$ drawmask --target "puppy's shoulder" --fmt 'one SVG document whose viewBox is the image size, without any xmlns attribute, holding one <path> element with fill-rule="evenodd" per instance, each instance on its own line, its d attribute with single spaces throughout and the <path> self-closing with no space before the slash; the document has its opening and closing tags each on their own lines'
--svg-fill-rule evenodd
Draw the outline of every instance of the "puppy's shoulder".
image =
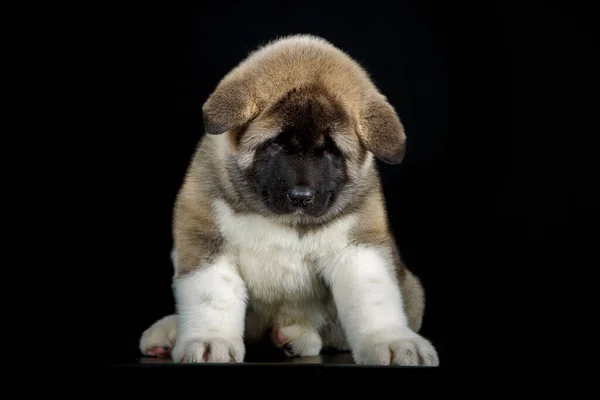
<svg viewBox="0 0 600 400">
<path fill-rule="evenodd" d="M 356 206 L 355 213 L 357 217 L 357 223 L 354 224 L 349 234 L 349 239 L 351 243 L 359 245 L 370 245 L 388 247 L 392 246 L 392 240 L 389 223 L 385 198 L 380 184 L 377 180 L 370 189 L 365 194 L 361 202 Z"/>
</svg>

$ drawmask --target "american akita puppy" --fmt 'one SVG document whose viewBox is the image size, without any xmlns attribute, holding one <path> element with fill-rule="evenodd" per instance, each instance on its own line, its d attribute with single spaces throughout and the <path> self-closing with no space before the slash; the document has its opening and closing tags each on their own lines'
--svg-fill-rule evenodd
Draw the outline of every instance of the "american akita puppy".
<svg viewBox="0 0 600 400">
<path fill-rule="evenodd" d="M 179 193 L 174 210 L 173 287 L 177 313 L 163 318 L 144 331 L 139 345 L 143 354 L 162 356 L 170 354 L 175 362 L 243 362 L 246 343 L 259 340 L 270 331 L 274 344 L 284 349 L 289 356 L 315 356 L 325 347 L 351 352 L 356 363 L 438 366 L 438 354 L 430 342 L 419 334 L 424 312 L 424 292 L 419 279 L 404 266 L 390 231 L 375 158 L 390 164 L 398 164 L 404 156 L 406 135 L 396 112 L 357 62 L 322 38 L 309 35 L 296 35 L 277 39 L 257 49 L 222 79 L 203 106 L 205 130 Z"/>
</svg>

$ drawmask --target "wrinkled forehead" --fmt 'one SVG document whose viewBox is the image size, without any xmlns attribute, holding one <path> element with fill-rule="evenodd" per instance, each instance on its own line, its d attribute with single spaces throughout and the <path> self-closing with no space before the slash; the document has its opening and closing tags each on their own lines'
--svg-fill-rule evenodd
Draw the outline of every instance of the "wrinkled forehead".
<svg viewBox="0 0 600 400">
<path fill-rule="evenodd" d="M 298 149 L 320 148 L 324 146 L 328 137 L 347 130 L 349 121 L 346 111 L 337 99 L 318 87 L 293 88 L 274 101 L 259 117 L 245 128 L 236 133 L 239 148 L 255 148 L 268 141 L 275 140 L 281 143 L 286 144 Z"/>
<path fill-rule="evenodd" d="M 346 119 L 346 114 L 341 104 L 332 96 L 319 87 L 306 87 L 308 88 L 292 89 L 283 96 L 266 112 L 276 120 L 282 128 L 282 132 L 287 132 L 291 140 L 297 141 L 300 145 L 304 143 L 322 144 L 324 137 L 341 125 Z"/>
</svg>

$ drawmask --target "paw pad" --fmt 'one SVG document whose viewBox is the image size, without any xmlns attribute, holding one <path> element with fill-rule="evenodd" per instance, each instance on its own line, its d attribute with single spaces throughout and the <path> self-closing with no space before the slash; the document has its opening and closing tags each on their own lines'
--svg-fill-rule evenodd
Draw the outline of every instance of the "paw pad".
<svg viewBox="0 0 600 400">
<path fill-rule="evenodd" d="M 314 356 L 319 355 L 322 344 L 321 339 L 317 332 L 313 329 L 308 327 L 297 325 L 282 327 L 274 325 L 271 332 L 273 343 L 277 348 L 281 348 L 286 356 L 290 357 L 307 356 Z"/>
<path fill-rule="evenodd" d="M 171 347 L 167 346 L 152 346 L 154 347 L 149 347 L 147 350 L 147 355 L 150 356 L 164 358 L 169 357 L 171 353 Z"/>
</svg>

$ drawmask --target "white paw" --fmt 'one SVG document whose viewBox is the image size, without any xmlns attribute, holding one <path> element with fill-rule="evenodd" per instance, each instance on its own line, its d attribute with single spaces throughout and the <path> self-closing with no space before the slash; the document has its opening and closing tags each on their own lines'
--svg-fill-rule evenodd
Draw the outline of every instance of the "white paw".
<svg viewBox="0 0 600 400">
<path fill-rule="evenodd" d="M 272 333 L 272 339 L 276 347 L 283 348 L 285 354 L 289 357 L 300 356 L 300 357 L 315 356 L 320 354 L 322 347 L 322 340 L 320 336 L 313 328 L 296 325 L 282 327 L 274 326 Z"/>
<path fill-rule="evenodd" d="M 214 363 L 243 362 L 245 354 L 245 347 L 242 340 L 234 340 L 219 338 L 191 338 L 186 340 L 178 341 L 172 351 L 172 357 L 175 362 L 204 363 L 205 362 Z"/>
<path fill-rule="evenodd" d="M 143 333 L 140 340 L 139 346 L 141 353 L 147 356 L 165 357 L 169 356 L 174 345 L 177 332 L 177 315 L 169 315 L 155 322 L 147 329 Z"/>
<path fill-rule="evenodd" d="M 397 331 L 385 332 L 368 336 L 359 345 L 353 352 L 356 364 L 379 365 L 426 366 L 439 366 L 438 354 L 433 345 L 426 339 L 410 330 L 405 328 Z"/>
</svg>

